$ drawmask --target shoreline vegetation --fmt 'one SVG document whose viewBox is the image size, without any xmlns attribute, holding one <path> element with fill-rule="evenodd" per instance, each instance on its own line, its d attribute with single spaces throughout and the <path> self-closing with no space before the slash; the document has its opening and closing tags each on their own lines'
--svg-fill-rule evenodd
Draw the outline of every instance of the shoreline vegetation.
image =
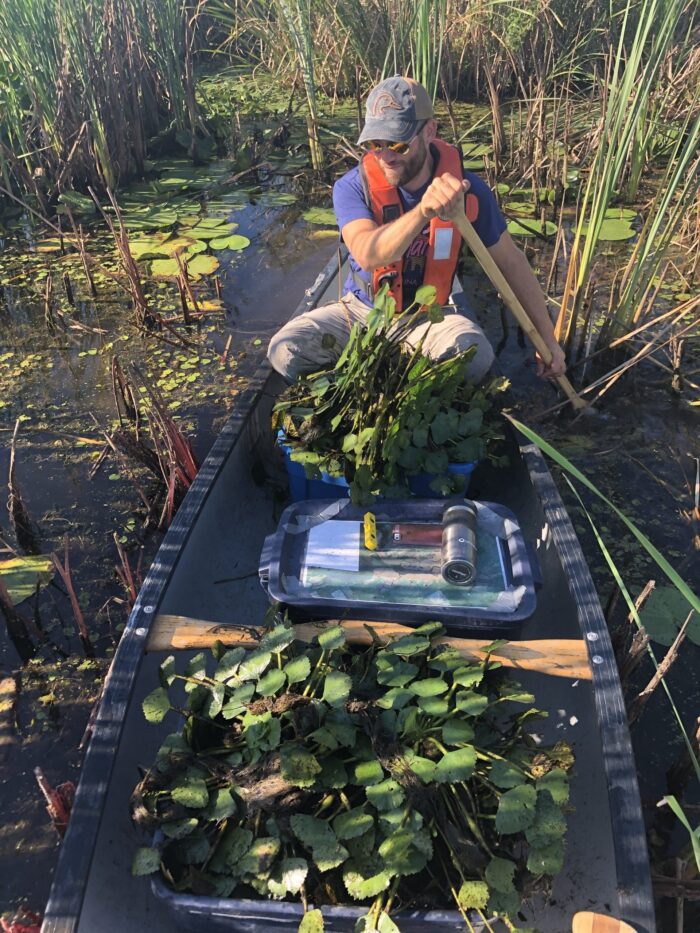
<svg viewBox="0 0 700 933">
<path fill-rule="evenodd" d="M 623 396 L 628 386 L 658 386 L 660 419 L 682 423 L 696 415 L 700 399 L 698 336 L 700 332 L 700 20 L 692 0 L 528 0 L 469 4 L 455 0 L 343 0 L 331 5 L 322 0 L 161 0 L 6 0 L 0 11 L 0 322 L 41 329 L 42 345 L 0 346 L 0 443 L 9 456 L 8 521 L 1 529 L 0 617 L 30 682 L 41 680 L 40 661 L 67 670 L 74 654 L 97 686 L 103 674 L 105 630 L 115 645 L 123 616 L 135 599 L 157 529 L 167 526 L 196 471 L 193 411 L 224 392 L 235 396 L 239 359 L 262 345 L 260 337 L 232 349 L 225 275 L 276 241 L 254 239 L 262 212 L 284 214 L 286 230 L 301 224 L 309 238 L 335 237 L 329 186 L 359 154 L 355 142 L 367 91 L 382 75 L 412 74 L 433 94 L 442 137 L 461 146 L 467 167 L 483 175 L 496 193 L 512 234 L 523 244 L 546 291 L 576 389 L 599 409 L 623 404 L 629 420 L 641 424 L 648 414 Z M 650 844 L 664 923 L 692 924 L 699 892 L 697 682 L 669 687 L 669 671 L 700 644 L 696 598 L 687 585 L 653 583 L 657 565 L 634 560 L 628 527 L 617 526 L 615 501 L 643 533 L 662 524 L 627 487 L 623 469 L 603 482 L 592 454 L 586 459 L 607 499 L 567 496 L 591 561 L 603 554 L 597 579 L 616 638 L 632 721 L 638 721 L 651 696 L 666 692 L 680 756 L 668 773 L 666 803 L 650 820 Z M 24 406 L 30 391 L 43 398 L 38 369 L 58 367 L 59 343 L 73 347 L 76 364 L 99 366 L 99 388 L 114 396 L 111 417 L 50 426 L 72 444 L 71 456 L 92 479 L 103 467 L 120 499 L 101 569 L 117 560 L 115 583 L 86 598 L 100 574 L 83 579 L 85 543 L 45 515 L 38 530 L 26 471 L 34 448 L 23 427 L 37 412 Z M 650 489 L 670 498 L 668 524 L 682 527 L 683 546 L 658 530 L 674 568 L 689 583 L 700 542 L 700 465 L 688 433 L 677 454 L 653 444 L 653 466 L 642 464 Z M 565 401 L 537 407 L 537 428 L 565 462 L 587 455 L 598 428 L 553 421 Z M 53 645 L 51 628 L 59 604 L 57 627 L 78 633 L 66 648 Z M 46 709 L 40 728 L 53 726 L 54 680 L 40 697 Z M 123 528 L 124 502 L 130 497 L 132 512 Z M 474 260 L 465 258 L 465 273 L 474 277 Z"/>
</svg>

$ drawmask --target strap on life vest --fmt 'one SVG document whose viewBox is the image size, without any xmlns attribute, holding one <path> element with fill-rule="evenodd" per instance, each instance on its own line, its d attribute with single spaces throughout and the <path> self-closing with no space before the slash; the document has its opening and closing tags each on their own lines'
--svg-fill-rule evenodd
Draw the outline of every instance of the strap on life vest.
<svg viewBox="0 0 700 933">
<path fill-rule="evenodd" d="M 445 305 L 450 295 L 457 266 L 462 239 L 454 223 L 433 217 L 429 225 L 429 241 L 422 283 L 433 285 L 437 291 L 436 302 Z M 360 173 L 367 202 L 373 212 L 377 224 L 381 225 L 395 220 L 405 212 L 397 187 L 389 184 L 380 168 L 376 155 L 370 151 L 362 159 Z M 371 282 L 370 299 L 386 281 L 389 286 L 389 292 L 396 302 L 397 312 L 403 311 L 403 258 L 396 262 L 373 270 Z M 430 146 L 435 164 L 434 178 L 447 172 L 458 178 L 464 177 L 460 150 L 436 138 Z M 468 192 L 465 202 L 465 208 L 468 218 L 473 222 L 478 215 L 478 200 L 474 194 Z M 367 291 L 367 283 L 355 277 L 356 281 Z"/>
</svg>

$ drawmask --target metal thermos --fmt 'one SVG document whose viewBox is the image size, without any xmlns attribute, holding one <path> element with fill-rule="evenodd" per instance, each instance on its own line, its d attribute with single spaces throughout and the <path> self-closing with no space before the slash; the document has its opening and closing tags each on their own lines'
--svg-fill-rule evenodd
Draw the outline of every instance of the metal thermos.
<svg viewBox="0 0 700 933">
<path fill-rule="evenodd" d="M 443 516 L 443 525 L 441 559 L 441 573 L 446 582 L 460 586 L 469 586 L 474 584 L 476 579 L 477 552 L 476 531 L 476 507 L 470 503 L 448 506 Z"/>
</svg>

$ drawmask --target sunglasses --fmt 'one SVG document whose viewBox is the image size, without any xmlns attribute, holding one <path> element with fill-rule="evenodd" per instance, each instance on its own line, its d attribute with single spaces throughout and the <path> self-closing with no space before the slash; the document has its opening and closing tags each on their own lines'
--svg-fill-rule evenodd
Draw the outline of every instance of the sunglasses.
<svg viewBox="0 0 700 933">
<path fill-rule="evenodd" d="M 427 121 L 424 121 L 411 139 L 405 142 L 390 142 L 379 140 L 368 140 L 363 143 L 365 150 L 370 152 L 387 149 L 400 155 L 406 154 L 409 150 L 413 141 L 421 132 Z"/>
</svg>

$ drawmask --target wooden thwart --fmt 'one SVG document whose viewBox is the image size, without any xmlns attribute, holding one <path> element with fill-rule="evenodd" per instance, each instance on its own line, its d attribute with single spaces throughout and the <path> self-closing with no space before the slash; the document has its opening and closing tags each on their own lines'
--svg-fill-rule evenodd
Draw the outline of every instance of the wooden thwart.
<svg viewBox="0 0 700 933">
<path fill-rule="evenodd" d="M 546 674 L 574 679 L 591 680 L 591 674 L 585 642 L 575 639 L 543 639 L 539 640 L 509 642 L 491 653 L 491 657 L 505 666 L 518 669 L 538 671 Z M 251 648 L 256 646 L 263 628 L 222 624 L 170 614 L 159 614 L 154 621 L 147 646 L 147 651 L 166 651 L 174 649 L 195 649 L 208 648 L 217 640 L 228 647 L 241 646 Z M 372 640 L 370 628 L 381 641 L 386 642 L 393 638 L 412 633 L 413 628 L 392 623 L 345 620 L 340 623 L 332 622 L 305 623 L 294 626 L 297 639 L 309 643 L 322 629 L 338 624 L 342 625 L 349 643 L 369 645 Z M 471 639 L 452 637 L 440 637 L 434 641 L 455 648 L 467 660 L 480 660 L 485 657 L 484 646 L 491 642 L 487 639 Z"/>
</svg>

